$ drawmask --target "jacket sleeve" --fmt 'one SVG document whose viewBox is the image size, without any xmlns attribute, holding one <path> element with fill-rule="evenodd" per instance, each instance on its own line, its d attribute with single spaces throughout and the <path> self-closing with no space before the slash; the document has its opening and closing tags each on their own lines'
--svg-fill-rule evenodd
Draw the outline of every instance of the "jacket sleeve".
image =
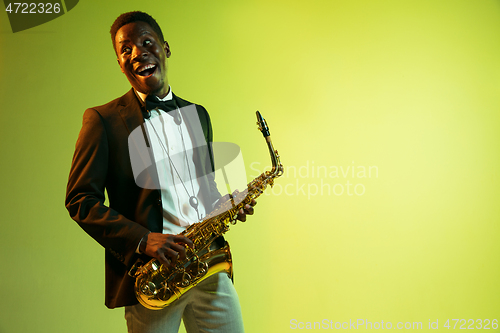
<svg viewBox="0 0 500 333">
<path fill-rule="evenodd" d="M 85 231 L 114 256 L 128 267 L 132 262 L 137 247 L 142 237 L 147 233 L 148 229 L 138 223 L 130 220 L 113 209 L 104 205 L 105 197 L 104 193 L 109 169 L 109 150 L 108 139 L 104 122 L 99 113 L 94 109 L 87 109 L 84 114 L 82 127 L 76 145 L 69 177 L 67 188 L 65 205 L 70 215 Z"/>
</svg>

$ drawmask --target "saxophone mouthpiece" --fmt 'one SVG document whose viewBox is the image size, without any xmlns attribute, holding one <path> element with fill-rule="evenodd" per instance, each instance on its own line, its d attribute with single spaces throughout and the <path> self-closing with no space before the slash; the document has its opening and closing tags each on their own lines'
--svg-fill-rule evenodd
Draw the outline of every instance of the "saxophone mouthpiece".
<svg viewBox="0 0 500 333">
<path fill-rule="evenodd" d="M 269 136 L 270 136 L 270 134 L 269 129 L 265 120 L 262 116 L 259 111 L 256 111 L 257 119 L 258 120 L 257 123 L 259 127 L 259 129 L 262 133 L 265 138 Z"/>
</svg>

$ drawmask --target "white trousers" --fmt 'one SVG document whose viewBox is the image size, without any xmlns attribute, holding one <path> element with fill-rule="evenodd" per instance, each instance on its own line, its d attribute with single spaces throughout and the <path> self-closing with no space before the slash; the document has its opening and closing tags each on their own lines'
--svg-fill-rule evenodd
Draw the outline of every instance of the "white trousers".
<svg viewBox="0 0 500 333">
<path fill-rule="evenodd" d="M 237 294 L 231 281 L 225 272 L 221 272 L 210 277 L 198 284 L 173 303 L 162 310 L 150 310 L 139 304 L 125 307 L 125 316 L 129 333 L 178 333 L 182 317 L 187 333 L 243 333 L 244 331 L 240 305 Z"/>
</svg>

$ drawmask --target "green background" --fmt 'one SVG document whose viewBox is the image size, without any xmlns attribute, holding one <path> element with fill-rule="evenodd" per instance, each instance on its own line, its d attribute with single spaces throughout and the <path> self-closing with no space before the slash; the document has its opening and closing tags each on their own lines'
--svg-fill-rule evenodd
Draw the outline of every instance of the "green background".
<svg viewBox="0 0 500 333">
<path fill-rule="evenodd" d="M 216 141 L 231 141 L 241 146 L 249 181 L 270 164 L 265 142 L 255 126 L 255 110 L 260 110 L 267 120 L 287 173 L 278 180 L 275 188 L 261 197 L 254 217 L 233 227 L 228 234 L 235 262 L 235 286 L 239 294 L 247 332 L 288 332 L 292 318 L 304 323 L 325 320 L 336 322 L 363 319 L 373 322 L 422 322 L 425 331 L 429 322 L 439 320 L 440 330 L 447 319 L 500 319 L 500 204 L 500 115 L 500 2 L 496 0 L 443 0 L 181 1 L 81 1 L 72 11 L 43 25 L 13 34 L 4 11 L 0 16 L 0 73 L 1 239 L 0 332 L 125 332 L 123 309 L 107 310 L 104 305 L 104 250 L 72 221 L 64 208 L 65 186 L 84 109 L 105 103 L 125 93 L 130 87 L 116 62 L 108 31 L 114 19 L 123 12 L 139 9 L 151 13 L 162 27 L 173 52 L 169 64 L 169 80 L 177 95 L 204 105 L 211 114 Z"/>
</svg>

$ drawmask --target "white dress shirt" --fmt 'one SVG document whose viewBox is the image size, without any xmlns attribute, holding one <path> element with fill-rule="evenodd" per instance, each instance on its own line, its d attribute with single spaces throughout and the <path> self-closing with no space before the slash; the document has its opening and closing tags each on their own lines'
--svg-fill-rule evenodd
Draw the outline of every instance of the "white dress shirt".
<svg viewBox="0 0 500 333">
<path fill-rule="evenodd" d="M 181 112 L 181 125 L 176 124 L 173 117 L 160 110 L 156 109 L 151 111 L 149 119 L 144 120 L 153 153 L 159 178 L 163 213 L 163 233 L 174 234 L 181 233 L 187 226 L 200 221 L 206 214 L 206 210 L 199 198 L 197 210 L 191 206 L 189 200 L 191 196 L 199 197 L 200 185 L 196 175 L 196 169 L 193 160 L 193 143 Z M 160 100 L 165 101 L 173 99 L 171 88 L 167 96 Z"/>
</svg>

